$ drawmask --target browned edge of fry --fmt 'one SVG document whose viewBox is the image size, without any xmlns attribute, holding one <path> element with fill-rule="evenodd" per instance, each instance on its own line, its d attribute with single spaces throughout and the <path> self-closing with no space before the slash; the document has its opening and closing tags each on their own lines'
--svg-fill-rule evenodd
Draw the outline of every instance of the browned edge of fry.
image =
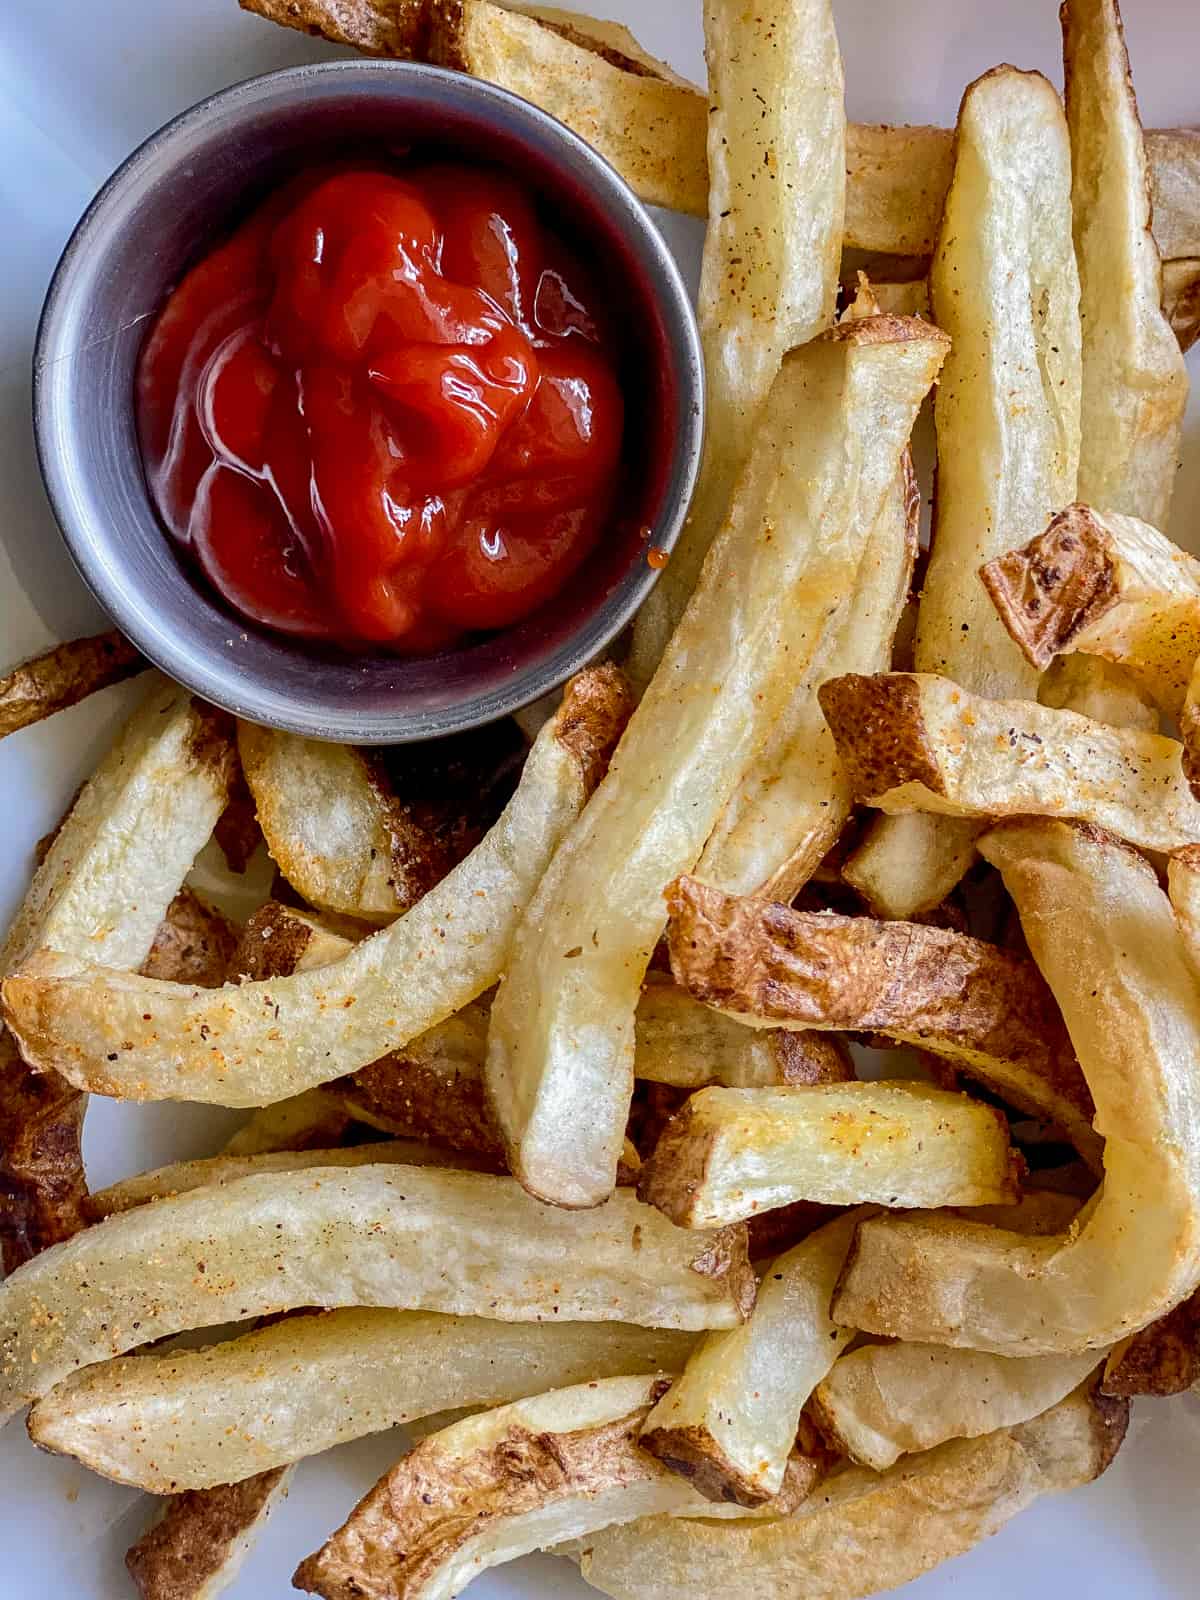
<svg viewBox="0 0 1200 1600">
<path fill-rule="evenodd" d="M 429 34 L 430 0 L 366 0 L 238 0 L 242 8 L 275 23 L 371 54 L 399 59 L 419 59 L 424 56 Z"/>
<path fill-rule="evenodd" d="M 240 936 L 238 928 L 221 912 L 185 885 L 174 898 L 163 917 L 141 971 L 144 976 L 208 988 L 220 987 L 226 980 Z"/>
<path fill-rule="evenodd" d="M 981 579 L 1007 631 L 1032 665 L 1045 670 L 1056 656 L 1071 648 L 1071 640 L 1114 605 L 1112 562 L 1104 532 L 1093 510 L 1078 501 L 1053 517 L 1045 530 L 1020 547 L 998 556 L 980 568 Z"/>
<path fill-rule="evenodd" d="M 262 835 L 257 822 L 256 805 L 245 778 L 239 758 L 226 805 L 214 828 L 214 838 L 230 871 L 239 875 L 245 872 L 250 860 L 262 842 Z"/>
<path fill-rule="evenodd" d="M 924 735 L 924 719 L 919 682 L 915 675 L 894 673 L 873 675 L 849 674 L 827 680 L 818 689 L 818 700 L 832 734 L 851 792 L 856 799 L 869 800 L 902 783 L 920 782 L 933 794 L 945 793 L 940 764 L 930 755 Z"/>
<path fill-rule="evenodd" d="M 161 1516 L 126 1553 L 125 1565 L 141 1600 L 198 1600 L 210 1592 L 206 1586 L 218 1576 L 239 1541 L 252 1531 L 289 1468 L 280 1466 L 242 1481 L 205 1490 L 181 1492 L 167 1499 Z"/>
<path fill-rule="evenodd" d="M 1111 1396 L 1150 1395 L 1164 1397 L 1183 1393 L 1200 1381 L 1200 1291 L 1125 1342 L 1108 1356 L 1102 1382 L 1102 1393 Z"/>
<path fill-rule="evenodd" d="M 64 643 L 15 667 L 0 679 L 0 739 L 74 705 L 101 690 L 146 670 L 149 664 L 140 653 L 117 629 L 97 635 Z"/>
<path fill-rule="evenodd" d="M 557 739 L 578 761 L 587 793 L 591 793 L 602 778 L 634 707 L 634 696 L 626 675 L 612 661 L 606 661 L 568 681 L 559 715 Z"/>
<path fill-rule="evenodd" d="M 43 1074 L 26 1066 L 9 1031 L 0 1026 L 0 1254 L 6 1276 L 46 1248 L 72 1237 L 85 1224 L 86 1183 L 81 1148 L 82 1127 L 87 1097 L 56 1074 Z"/>
</svg>

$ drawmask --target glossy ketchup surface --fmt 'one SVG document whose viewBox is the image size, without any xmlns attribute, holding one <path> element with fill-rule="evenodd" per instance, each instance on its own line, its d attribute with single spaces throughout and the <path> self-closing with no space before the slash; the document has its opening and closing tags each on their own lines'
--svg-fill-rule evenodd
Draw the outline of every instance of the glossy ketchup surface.
<svg viewBox="0 0 1200 1600">
<path fill-rule="evenodd" d="M 138 422 L 149 486 L 165 526 L 232 606 L 259 625 L 348 647 L 420 652 L 517 622 L 553 598 L 604 534 L 613 514 L 622 444 L 623 406 L 608 310 L 584 263 L 543 223 L 523 186 L 505 172 L 425 161 L 403 170 L 343 169 L 281 190 L 187 274 L 163 307 L 142 354 L 137 375 Z"/>
</svg>

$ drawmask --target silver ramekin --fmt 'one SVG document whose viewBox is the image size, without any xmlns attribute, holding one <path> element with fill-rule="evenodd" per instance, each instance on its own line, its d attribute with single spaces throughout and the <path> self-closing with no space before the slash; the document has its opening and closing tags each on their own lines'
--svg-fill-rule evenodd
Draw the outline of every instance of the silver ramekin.
<svg viewBox="0 0 1200 1600">
<path fill-rule="evenodd" d="M 34 364 L 34 423 L 43 479 L 72 558 L 101 604 L 152 662 L 205 698 L 251 720 L 319 737 L 361 743 L 402 742 L 456 732 L 513 711 L 546 693 L 602 650 L 630 619 L 657 576 L 645 557 L 650 546 L 670 550 L 687 510 L 703 439 L 703 373 L 695 319 L 675 262 L 643 206 L 613 170 L 580 138 L 532 105 L 492 85 L 432 67 L 393 62 L 336 62 L 283 70 L 239 84 L 196 105 L 153 135 L 110 177 L 81 220 L 54 274 L 39 327 Z M 312 162 L 347 152 L 401 153 L 412 141 L 439 145 L 515 168 L 599 264 L 626 331 L 627 435 L 634 446 L 621 524 L 562 595 L 538 615 L 481 643 L 422 659 L 337 656 L 257 630 L 229 610 L 182 565 L 156 518 L 143 477 L 132 405 L 135 365 L 150 321 L 188 265 L 271 185 Z"/>
</svg>

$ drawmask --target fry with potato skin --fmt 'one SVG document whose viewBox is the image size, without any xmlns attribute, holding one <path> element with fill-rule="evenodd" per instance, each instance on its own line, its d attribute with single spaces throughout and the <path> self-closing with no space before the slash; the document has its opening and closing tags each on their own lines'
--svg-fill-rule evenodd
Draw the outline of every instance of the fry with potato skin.
<svg viewBox="0 0 1200 1600">
<path fill-rule="evenodd" d="M 137 649 L 116 629 L 99 635 L 62 643 L 12 669 L 0 679 L 0 739 L 37 723 L 84 700 L 92 694 L 146 670 L 148 664 Z"/>
<path fill-rule="evenodd" d="M 125 1554 L 125 1565 L 141 1600 L 213 1600 L 234 1580 L 261 1526 L 287 1491 L 292 1467 L 284 1466 L 248 1479 L 222 1484 L 202 1492 L 175 1495 L 164 1504 L 159 1517 Z"/>
<path fill-rule="evenodd" d="M 1053 997 L 1034 965 L 1020 956 L 955 932 L 922 925 L 801 912 L 749 898 L 736 899 L 686 876 L 671 887 L 669 941 L 675 979 L 698 999 L 750 1023 L 869 1032 L 933 1052 L 1010 1103 L 1057 1126 L 1093 1166 L 1099 1166 L 1100 1143 L 1091 1126 L 1093 1104 Z"/>
<path fill-rule="evenodd" d="M 740 1090 L 709 1088 L 693 1094 L 667 1128 L 639 1175 L 638 1194 L 682 1227 L 704 1227 L 740 1221 L 757 1212 L 803 1199 L 844 1206 L 865 1202 L 901 1207 L 988 1205 L 1017 1199 L 1022 1163 L 1009 1146 L 1007 1122 L 999 1111 L 958 1093 L 900 1080 L 793 1088 Z"/>
<path fill-rule="evenodd" d="M 156 1494 L 195 1489 L 274 1468 L 353 1439 L 441 1412 L 450 1405 L 493 1406 L 593 1379 L 680 1371 L 696 1341 L 693 1334 L 614 1323 L 502 1323 L 483 1318 L 363 1308 L 299 1315 L 202 1349 L 138 1354 L 91 1366 L 48 1393 L 30 1412 L 28 1428 L 37 1445 L 76 1457 L 93 1471 Z"/>
<path fill-rule="evenodd" d="M 954 1438 L 975 1438 L 1035 1418 L 1074 1390 L 1097 1366 L 1098 1352 L 1021 1359 L 900 1341 L 892 1344 L 868 1344 L 841 1356 L 816 1388 L 810 1407 L 813 1418 L 833 1447 L 874 1471 L 886 1471 L 904 1454 L 927 1450 Z"/>
<path fill-rule="evenodd" d="M 860 552 L 847 550 L 840 533 L 852 510 L 878 508 L 895 477 L 918 407 L 943 358 L 944 337 L 924 323 L 870 317 L 843 325 L 786 357 L 728 520 L 706 561 L 702 581 L 587 810 L 562 844 L 524 919 L 492 1014 L 487 1063 L 488 1090 L 506 1141 L 511 1169 L 532 1192 L 559 1205 L 598 1205 L 609 1195 L 634 1077 L 634 1019 L 640 984 L 665 922 L 664 887 L 694 864 L 724 804 L 818 646 L 829 617 L 845 605 Z"/>
<path fill-rule="evenodd" d="M 648 1415 L 641 1429 L 640 1444 L 689 1481 L 708 1500 L 752 1507 L 765 1503 L 780 1491 L 805 1404 L 853 1334 L 830 1320 L 829 1305 L 860 1215 L 854 1212 L 829 1223 L 767 1266 L 752 1315 L 741 1328 L 704 1336 L 693 1351 L 683 1372 Z"/>
<path fill-rule="evenodd" d="M 545 1394 L 466 1419 L 424 1439 L 381 1480 L 322 1549 L 301 1564 L 294 1577 L 296 1587 L 332 1600 L 450 1600 L 480 1571 L 543 1546 L 652 1513 L 696 1514 L 707 1505 L 694 1489 L 637 1446 L 638 1428 L 665 1385 L 665 1379 L 610 1378 Z M 789 1504 L 796 1505 L 815 1479 L 815 1467 L 797 1482 L 795 1474 Z"/>
<path fill-rule="evenodd" d="M 185 885 L 168 906 L 140 972 L 145 976 L 211 988 L 219 987 L 228 976 L 240 935 L 234 924 L 218 910 Z"/>
<path fill-rule="evenodd" d="M 755 1288 L 742 1228 L 695 1234 L 678 1230 L 623 1190 L 592 1217 L 541 1208 L 512 1179 L 471 1172 L 377 1164 L 268 1173 L 142 1205 L 97 1225 L 37 1257 L 0 1285 L 0 1416 L 42 1394 L 76 1368 L 179 1331 L 314 1305 L 376 1305 L 486 1315 L 502 1320 L 619 1320 L 690 1329 L 733 1325 L 750 1312 Z"/>
<path fill-rule="evenodd" d="M 1179 343 L 1162 309 L 1162 268 L 1151 228 L 1151 204 L 1146 153 L 1117 0 L 1065 0 L 1061 8 L 1067 120 L 1071 136 L 1073 225 L 1080 282 L 1080 308 L 1083 339 L 1082 427 L 1077 494 L 1080 500 L 1167 527 L 1189 382 Z"/>
<path fill-rule="evenodd" d="M 1200 1285 L 1200 991 L 1167 901 L 1150 866 L 1131 849 L 1095 828 L 1031 819 L 994 829 L 982 842 L 986 858 L 1000 868 L 1036 960 L 1056 994 L 1095 1099 L 1097 1131 L 1104 1137 L 1105 1181 L 1079 1223 L 1063 1235 L 1028 1239 L 990 1226 L 944 1218 L 870 1220 L 861 1227 L 834 1304 L 834 1316 L 866 1331 L 1019 1357 L 1106 1348 L 1168 1312 Z"/>
<path fill-rule="evenodd" d="M 4 999 L 17 1018 L 16 1032 L 33 1064 L 62 1071 L 73 1083 L 121 1098 L 193 1100 L 246 1107 L 282 1099 L 366 1065 L 451 1015 L 494 983 L 508 958 L 513 930 L 558 840 L 578 815 L 605 764 L 629 708 L 622 674 L 609 664 L 589 669 L 570 682 L 560 709 L 539 735 L 510 805 L 479 847 L 403 917 L 350 950 L 341 960 L 306 972 L 208 991 L 127 976 L 73 957 L 45 953 L 32 959 Z M 397 984 L 395 975 L 416 970 L 423 979 Z"/>
<path fill-rule="evenodd" d="M 738 1600 L 773 1600 L 802 1594 L 805 1600 L 852 1600 L 902 1584 L 978 1544 L 1041 1494 L 1073 1488 L 1097 1478 L 1111 1462 L 1121 1444 L 1128 1421 L 1128 1404 L 1080 1390 L 1035 1420 L 973 1440 L 959 1440 L 901 1462 L 882 1475 L 855 1467 L 833 1477 L 793 1515 L 763 1522 L 681 1521 L 660 1517 L 594 1534 L 576 1548 L 585 1580 L 615 1600 L 694 1600 L 698 1596 L 736 1596 Z"/>
<path fill-rule="evenodd" d="M 1168 1396 L 1185 1392 L 1200 1382 L 1200 1293 L 1196 1293 L 1115 1349 L 1108 1357 L 1102 1383 L 1104 1393 L 1119 1396 L 1151 1395 Z"/>
<path fill-rule="evenodd" d="M 891 814 L 918 811 L 982 820 L 1024 815 L 1068 818 L 1102 827 L 1142 849 L 1168 852 L 1200 838 L 1200 807 L 1182 771 L 1183 745 L 1156 733 L 1107 727 L 1074 713 L 1019 700 L 995 700 L 972 694 L 949 680 L 929 674 L 893 673 L 832 679 L 821 686 L 820 699 L 856 798 Z"/>
<path fill-rule="evenodd" d="M 1058 654 L 1080 650 L 1121 666 L 1164 711 L 1179 715 L 1200 648 L 1200 563 L 1143 520 L 1075 502 L 1051 520 L 1045 530 L 1020 547 L 993 559 L 981 569 L 981 578 L 1007 631 L 1033 665 L 1045 669 Z"/>
</svg>

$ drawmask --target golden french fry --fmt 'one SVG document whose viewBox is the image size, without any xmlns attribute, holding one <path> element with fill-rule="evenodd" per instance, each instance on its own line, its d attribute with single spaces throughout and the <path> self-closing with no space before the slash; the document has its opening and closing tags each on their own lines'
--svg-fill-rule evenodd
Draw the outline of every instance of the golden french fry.
<svg viewBox="0 0 1200 1600">
<path fill-rule="evenodd" d="M 205 1349 L 137 1354 L 91 1366 L 52 1390 L 30 1411 L 29 1430 L 38 1445 L 70 1455 L 107 1477 L 157 1493 L 200 1488 L 281 1466 L 358 1437 L 441 1412 L 449 1406 L 493 1406 L 568 1385 L 623 1375 L 680 1372 L 696 1340 L 693 1334 L 612 1323 L 501 1323 L 479 1317 L 374 1309 L 348 1309 L 292 1317 Z"/>
<path fill-rule="evenodd" d="M 450 1600 L 479 1572 L 546 1545 L 655 1513 L 696 1513 L 708 1506 L 693 1488 L 636 1446 L 638 1427 L 666 1383 L 662 1378 L 624 1377 L 588 1383 L 527 1399 L 463 1420 L 427 1438 L 397 1464 L 359 1504 L 346 1523 L 294 1574 L 295 1587 L 335 1600 Z M 794 1506 L 816 1479 L 814 1467 L 793 1488 L 789 1503 Z"/>
<path fill-rule="evenodd" d="M 108 1220 L 41 1254 L 0 1285 L 0 1415 L 44 1393 L 76 1368 L 182 1330 L 307 1306 L 368 1305 L 486 1315 L 502 1320 L 622 1320 L 689 1329 L 732 1325 L 748 1314 L 755 1293 L 742 1229 L 696 1234 L 675 1228 L 623 1189 L 596 1215 L 580 1216 L 544 1209 L 508 1178 L 463 1171 L 375 1164 L 267 1173 L 145 1204 Z"/>
<path fill-rule="evenodd" d="M 961 1094 L 914 1082 L 894 1081 L 747 1090 L 709 1088 L 694 1093 L 664 1133 L 639 1177 L 638 1194 L 682 1227 L 708 1227 L 743 1220 L 757 1212 L 803 1199 L 842 1206 L 866 1202 L 901 1207 L 988 1204 L 1014 1200 L 1020 1190 L 1020 1161 L 1009 1148 L 1008 1126 L 1001 1112 Z"/>
<path fill-rule="evenodd" d="M 830 614 L 845 605 L 859 553 L 846 550 L 841 534 L 853 508 L 879 506 L 893 481 L 918 407 L 943 357 L 944 337 L 926 324 L 874 317 L 847 324 L 787 356 L 726 524 L 705 565 L 704 576 L 592 802 L 555 857 L 524 920 L 493 1013 L 488 1048 L 487 1085 L 508 1147 L 510 1167 L 532 1192 L 562 1205 L 595 1205 L 610 1193 L 633 1081 L 634 1019 L 640 983 L 665 921 L 664 887 L 679 872 L 691 869 L 734 786 L 784 706 L 796 675 L 812 657 Z M 761 537 L 768 522 L 779 536 Z"/>
<path fill-rule="evenodd" d="M 793 910 L 753 899 L 736 899 L 686 877 L 671 888 L 669 938 L 675 978 L 696 997 L 753 1025 L 822 1028 L 874 1033 L 932 1052 L 1007 1101 L 1058 1128 L 1095 1167 L 1100 1165 L 1100 1143 L 1090 1124 L 1094 1107 L 1053 997 L 1031 961 L 949 929 Z"/>
<path fill-rule="evenodd" d="M 779 1493 L 805 1404 L 854 1332 L 833 1324 L 828 1308 L 860 1215 L 856 1212 L 825 1225 L 767 1267 L 751 1318 L 739 1329 L 704 1336 L 690 1356 L 684 1370 L 650 1412 L 642 1427 L 640 1442 L 673 1471 L 688 1479 L 707 1500 L 756 1507 Z"/>
<path fill-rule="evenodd" d="M 1162 268 L 1153 235 L 1147 158 L 1117 0 L 1067 0 L 1062 9 L 1066 112 L 1071 139 L 1073 224 L 1079 274 L 1083 361 L 1081 450 L 1076 494 L 1080 500 L 1167 527 L 1189 382 L 1178 341 L 1162 308 Z"/>
<path fill-rule="evenodd" d="M 1043 669 L 1059 654 L 1079 650 L 1121 666 L 1156 704 L 1173 716 L 1180 713 L 1200 648 L 1200 563 L 1147 523 L 1135 518 L 1074 503 L 1052 519 L 1045 530 L 1020 547 L 996 557 L 981 569 L 981 577 L 1004 626 L 1031 664 Z"/>
<path fill-rule="evenodd" d="M 906 1453 L 924 1451 L 952 1439 L 978 1437 L 1034 1418 L 1069 1395 L 1098 1365 L 1098 1351 L 1021 1359 L 935 1345 L 898 1342 L 866 1345 L 839 1357 L 813 1395 L 812 1413 L 822 1432 L 839 1451 L 874 1471 L 885 1471 Z"/>
<path fill-rule="evenodd" d="M 784 354 L 829 327 L 835 312 L 844 218 L 846 125 L 842 65 L 830 0 L 762 0 L 751 9 L 704 0 L 705 51 L 708 70 L 707 136 L 709 191 L 698 313 L 706 369 L 706 429 L 704 459 L 686 522 L 665 569 L 635 619 L 629 671 L 638 689 L 648 684 L 699 580 L 706 553 L 722 528 Z"/>
<path fill-rule="evenodd" d="M 1028 1239 L 998 1228 L 954 1219 L 876 1219 L 862 1224 L 834 1304 L 835 1318 L 869 1331 L 1016 1356 L 1062 1354 L 1107 1347 L 1171 1310 L 1200 1285 L 1200 993 L 1169 905 L 1149 864 L 1101 830 L 1032 819 L 995 829 L 983 841 L 984 856 L 1001 870 L 1033 952 L 1058 999 L 1096 1102 L 1096 1129 L 1104 1138 L 1105 1182 L 1077 1224 L 1064 1235 Z"/>
<path fill-rule="evenodd" d="M 1182 772 L 1183 747 L 1178 741 L 1140 730 L 1111 728 L 1074 713 L 1020 700 L 995 700 L 971 693 L 947 679 L 928 674 L 880 674 L 873 677 L 849 676 L 823 684 L 819 695 L 855 797 L 890 813 L 921 811 L 963 818 L 1058 816 L 1096 824 L 1143 849 L 1168 852 L 1200 838 L 1200 806 Z"/>
<path fill-rule="evenodd" d="M 582 809 L 616 738 L 629 703 L 621 674 L 609 665 L 589 669 L 570 683 L 562 706 L 535 743 L 512 801 L 480 846 L 407 913 L 326 967 L 209 992 L 130 976 L 47 951 L 31 958 L 4 998 L 31 1064 L 61 1071 L 72 1083 L 121 1098 L 194 1100 L 249 1107 L 283 1099 L 366 1065 L 451 1015 L 495 982 L 508 959 L 513 930 L 559 840 Z M 398 984 L 395 976 L 420 970 L 422 981 Z"/>
<path fill-rule="evenodd" d="M 728 1600 L 775 1600 L 784 1595 L 803 1595 L 805 1600 L 850 1600 L 901 1585 L 976 1545 L 1043 1493 L 1065 1490 L 1093 1480 L 1109 1466 L 1125 1435 L 1129 1404 L 1078 1391 L 1036 1419 L 974 1440 L 959 1440 L 901 1462 L 882 1475 L 852 1467 L 830 1479 L 792 1515 L 771 1520 L 724 1523 L 659 1517 L 593 1534 L 576 1550 L 584 1579 L 615 1600 L 694 1600 L 698 1596 L 721 1596 Z"/>
<path fill-rule="evenodd" d="M 99 635 L 64 643 L 14 668 L 0 678 L 0 739 L 73 706 L 94 693 L 146 670 L 148 663 L 121 633 L 115 630 Z"/>
</svg>

